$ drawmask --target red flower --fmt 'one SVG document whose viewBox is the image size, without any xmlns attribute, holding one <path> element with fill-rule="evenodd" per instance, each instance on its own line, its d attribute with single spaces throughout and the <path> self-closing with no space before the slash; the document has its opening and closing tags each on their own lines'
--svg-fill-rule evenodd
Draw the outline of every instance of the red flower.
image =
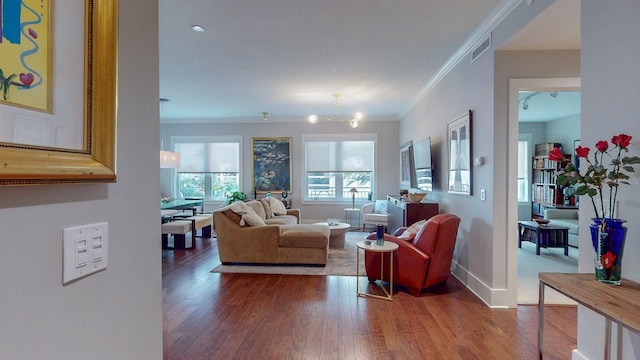
<svg viewBox="0 0 640 360">
<path fill-rule="evenodd" d="M 625 134 L 621 134 L 612 137 L 611 141 L 614 145 L 618 145 L 622 148 L 627 148 L 629 145 L 632 138 L 633 137 Z"/>
<path fill-rule="evenodd" d="M 560 148 L 553 148 L 549 153 L 549 160 L 554 161 L 562 161 L 564 160 L 564 156 Z"/>
<path fill-rule="evenodd" d="M 616 255 L 609 251 L 606 254 L 602 255 L 602 257 L 601 261 L 605 268 L 606 269 L 607 269 L 611 268 L 613 264 L 616 259 Z"/>
<path fill-rule="evenodd" d="M 601 152 L 605 152 L 608 148 L 608 142 L 606 141 L 598 141 L 595 146 L 596 146 L 596 149 Z"/>
<path fill-rule="evenodd" d="M 590 148 L 586 147 L 578 146 L 575 150 L 576 155 L 579 157 L 584 158 L 588 157 L 590 150 Z"/>
</svg>

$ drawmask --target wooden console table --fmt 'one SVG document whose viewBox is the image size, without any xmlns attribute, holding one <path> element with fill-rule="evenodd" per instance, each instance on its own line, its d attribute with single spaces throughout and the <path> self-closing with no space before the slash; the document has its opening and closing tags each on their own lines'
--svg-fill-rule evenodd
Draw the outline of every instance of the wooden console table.
<svg viewBox="0 0 640 360">
<path fill-rule="evenodd" d="M 542 359 L 543 349 L 544 301 L 544 288 L 548 286 L 593 311 L 605 317 L 605 330 L 604 359 L 610 359 L 611 322 L 613 321 L 622 326 L 640 335 L 640 283 L 629 280 L 623 278 L 620 286 L 604 284 L 596 280 L 594 274 L 576 273 L 539 273 L 539 311 L 538 350 L 539 358 Z"/>
<path fill-rule="evenodd" d="M 390 233 L 392 233 L 400 227 L 409 226 L 418 221 L 422 220 L 426 220 L 438 214 L 439 212 L 439 204 L 432 202 L 404 202 L 401 198 L 388 195 L 387 198 L 387 213 L 388 217 L 387 228 Z"/>
</svg>

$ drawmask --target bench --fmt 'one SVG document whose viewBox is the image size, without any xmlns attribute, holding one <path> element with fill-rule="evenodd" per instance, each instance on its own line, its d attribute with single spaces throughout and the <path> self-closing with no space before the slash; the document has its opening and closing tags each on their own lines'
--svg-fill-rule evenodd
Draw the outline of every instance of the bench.
<svg viewBox="0 0 640 360">
<path fill-rule="evenodd" d="M 191 216 L 170 221 L 162 224 L 162 249 L 194 249 L 197 230 L 201 230 L 202 237 L 211 237 L 212 231 L 212 226 L 213 214 L 198 214 L 200 215 Z M 186 245 L 186 234 L 190 232 L 191 234 L 191 244 L 188 248 Z M 170 247 L 168 244 L 168 235 L 173 235 L 174 239 L 174 246 Z"/>
</svg>

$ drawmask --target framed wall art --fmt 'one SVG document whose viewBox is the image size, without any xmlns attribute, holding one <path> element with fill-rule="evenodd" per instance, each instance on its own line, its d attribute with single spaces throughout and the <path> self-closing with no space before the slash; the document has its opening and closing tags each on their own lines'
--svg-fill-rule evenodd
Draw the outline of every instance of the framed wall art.
<svg viewBox="0 0 640 360">
<path fill-rule="evenodd" d="M 291 154 L 292 138 L 288 137 L 279 137 L 275 138 L 252 138 L 251 142 L 253 185 L 253 193 L 280 192 L 285 191 L 290 192 L 292 188 L 291 179 L 292 168 L 291 159 Z"/>
<path fill-rule="evenodd" d="M 118 0 L 89 0 L 69 2 L 48 0 L 24 0 L 20 1 L 0 1 L 0 11 L 3 15 L 0 31 L 0 94 L 0 155 L 4 166 L 0 167 L 0 185 L 19 185 L 61 183 L 112 182 L 116 180 L 115 166 L 117 51 Z M 56 82 L 51 81 L 55 74 Z"/>
<path fill-rule="evenodd" d="M 472 112 L 469 110 L 447 124 L 447 144 L 449 161 L 448 162 L 448 193 L 472 195 L 472 165 L 471 161 L 472 155 Z"/>
<path fill-rule="evenodd" d="M 400 189 L 408 189 L 414 186 L 413 176 L 414 172 L 413 145 L 411 140 L 400 147 Z"/>
</svg>

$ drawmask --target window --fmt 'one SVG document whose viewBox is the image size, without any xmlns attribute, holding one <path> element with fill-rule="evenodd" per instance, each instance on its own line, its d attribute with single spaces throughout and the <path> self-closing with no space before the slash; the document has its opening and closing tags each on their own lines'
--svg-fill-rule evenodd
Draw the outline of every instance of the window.
<svg viewBox="0 0 640 360">
<path fill-rule="evenodd" d="M 525 134 L 520 136 L 518 143 L 518 165 L 517 186 L 518 202 L 529 202 L 530 200 L 529 190 L 531 186 L 530 174 L 531 168 L 531 135 Z"/>
<path fill-rule="evenodd" d="M 179 197 L 202 197 L 206 200 L 226 200 L 227 195 L 240 189 L 240 161 L 241 137 L 173 137 L 175 149 L 181 155 L 181 164 L 176 175 L 176 191 Z"/>
<path fill-rule="evenodd" d="M 316 201 L 333 201 L 352 200 L 351 188 L 357 188 L 356 198 L 363 199 L 368 199 L 373 192 L 374 179 L 375 135 L 358 135 L 346 137 L 338 135 L 322 136 L 303 136 L 305 157 L 304 194 L 305 200 Z"/>
</svg>

